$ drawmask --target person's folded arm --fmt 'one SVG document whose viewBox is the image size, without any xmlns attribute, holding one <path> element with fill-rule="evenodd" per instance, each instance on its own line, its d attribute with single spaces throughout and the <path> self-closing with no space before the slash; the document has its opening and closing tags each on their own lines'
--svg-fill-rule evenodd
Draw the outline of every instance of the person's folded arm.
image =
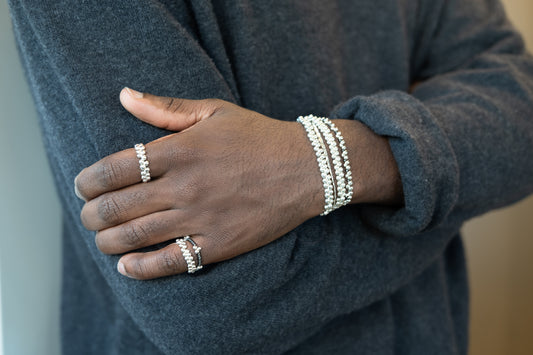
<svg viewBox="0 0 533 355">
<path fill-rule="evenodd" d="M 331 116 L 338 118 L 352 118 L 363 122 L 379 135 L 389 137 L 389 141 L 399 167 L 405 196 L 405 206 L 401 209 L 393 209 L 380 206 L 369 206 L 362 211 L 362 219 L 380 230 L 393 235 L 412 235 L 438 226 L 450 220 L 461 221 L 517 201 L 533 191 L 533 152 L 533 59 L 525 52 L 523 41 L 508 22 L 499 1 L 450 1 L 436 2 L 431 7 L 442 6 L 438 21 L 428 13 L 428 25 L 421 28 L 412 52 L 411 68 L 413 81 L 412 92 L 386 91 L 369 96 L 356 97 L 338 106 Z"/>
<path fill-rule="evenodd" d="M 115 294 L 142 331 L 165 353 L 185 352 L 200 353 L 202 349 L 224 352 L 265 349 L 276 352 L 290 349 L 335 317 L 355 311 L 384 297 L 405 284 L 438 258 L 465 217 L 511 202 L 531 192 L 531 164 L 526 155 L 531 152 L 532 62 L 524 53 L 519 39 L 503 22 L 500 11 L 488 14 L 489 6 L 481 5 L 479 18 L 465 5 L 446 2 L 441 21 L 424 46 L 434 52 L 418 54 L 424 58 L 413 79 L 426 79 L 413 93 L 385 92 L 371 96 L 355 98 L 337 108 L 331 117 L 358 119 L 379 134 L 387 136 L 400 170 L 405 198 L 405 207 L 348 206 L 324 218 L 314 218 L 264 247 L 211 267 L 194 277 L 185 274 L 151 281 L 129 280 L 116 272 L 118 257 L 103 255 L 94 244 L 93 235 L 79 224 L 80 241 L 90 252 Z M 72 182 L 79 171 L 106 156 L 141 142 L 148 142 L 169 133 L 137 121 L 119 106 L 117 94 L 124 85 L 150 92 L 189 98 L 214 97 L 236 102 L 236 93 L 231 84 L 179 22 L 165 18 L 170 15 L 154 1 L 146 9 L 132 5 L 126 10 L 105 12 L 103 2 L 56 5 L 52 2 L 19 1 L 11 3 L 20 46 L 41 116 L 63 202 L 68 208 L 68 218 L 77 219 L 83 205 L 74 194 Z M 142 27 L 143 36 L 120 37 L 137 30 L 136 21 L 151 23 L 153 28 Z M 94 14 L 94 27 L 84 21 L 77 22 L 76 13 Z M 163 26 L 172 26 L 178 34 L 170 39 L 160 36 L 168 30 Z M 203 327 L 202 337 L 189 336 L 194 327 Z M 144 53 L 142 48 L 153 48 L 159 42 L 160 53 Z M 446 68 L 447 60 L 441 55 L 461 58 Z M 405 235 L 405 238 L 387 238 L 391 235 Z M 479 46 L 459 44 L 471 42 Z"/>
</svg>

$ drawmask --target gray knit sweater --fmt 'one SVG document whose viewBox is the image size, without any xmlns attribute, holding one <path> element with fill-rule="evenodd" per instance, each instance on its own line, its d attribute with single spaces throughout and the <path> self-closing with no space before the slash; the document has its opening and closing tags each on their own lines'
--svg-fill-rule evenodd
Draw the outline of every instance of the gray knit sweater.
<svg viewBox="0 0 533 355">
<path fill-rule="evenodd" d="M 63 353 L 69 354 L 465 354 L 467 348 L 468 296 L 465 263 L 459 229 L 466 219 L 513 202 L 533 192 L 533 59 L 524 53 L 522 41 L 507 22 L 499 2 L 492 0 L 238 0 L 228 1 L 186 0 L 10 0 L 15 33 L 39 114 L 46 146 L 64 211 L 64 263 L 62 317 Z M 84 230 L 78 217 L 83 203 L 74 196 L 73 180 L 80 170 L 109 154 L 169 133 L 133 119 L 120 105 L 117 93 L 125 86 L 160 95 L 188 98 L 220 97 L 277 119 L 290 120 L 307 113 L 359 120 L 389 140 L 401 174 L 405 198 L 402 209 L 365 204 L 345 207 L 325 217 L 314 218 L 271 244 L 231 260 L 211 266 L 193 276 L 187 274 L 150 281 L 125 279 L 115 269 L 118 256 L 105 256 L 96 249 L 93 233 Z"/>
</svg>

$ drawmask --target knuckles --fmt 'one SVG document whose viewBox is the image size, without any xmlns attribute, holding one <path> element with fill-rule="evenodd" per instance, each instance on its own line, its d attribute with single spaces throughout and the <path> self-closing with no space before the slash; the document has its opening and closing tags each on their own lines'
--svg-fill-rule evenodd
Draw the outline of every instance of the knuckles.
<svg viewBox="0 0 533 355">
<path fill-rule="evenodd" d="M 86 201 L 94 198 L 104 192 L 112 190 L 122 185 L 122 181 L 127 177 L 127 169 L 126 162 L 107 157 L 100 162 L 92 166 L 81 171 L 79 175 L 76 177 L 74 182 L 76 195 Z"/>
<path fill-rule="evenodd" d="M 123 214 L 123 210 L 120 204 L 116 200 L 113 196 L 109 196 L 101 199 L 98 203 L 97 208 L 97 214 L 100 220 L 107 224 L 114 224 L 119 223 Z"/>
<path fill-rule="evenodd" d="M 189 125 L 192 125 L 202 120 L 212 116 L 225 106 L 226 102 L 222 100 L 213 98 L 200 100 L 191 100 L 167 97 L 162 99 L 167 112 L 174 114 L 178 113 L 189 118 Z"/>
<path fill-rule="evenodd" d="M 182 99 L 170 97 L 165 97 L 164 100 L 166 106 L 166 110 L 170 112 L 174 113 L 178 111 L 181 111 L 185 113 L 190 113 L 185 104 L 186 101 Z"/>
<path fill-rule="evenodd" d="M 96 181 L 99 189 L 106 191 L 114 188 L 120 185 L 120 181 L 124 178 L 125 174 L 125 170 L 123 165 L 121 161 L 113 160 L 106 158 L 98 165 L 95 182 Z"/>
<path fill-rule="evenodd" d="M 121 224 L 133 218 L 139 204 L 145 203 L 151 199 L 150 193 L 144 190 L 140 190 L 129 193 L 113 192 L 102 195 L 86 203 L 81 212 L 81 219 L 84 226 L 90 230 L 99 230 Z"/>
<path fill-rule="evenodd" d="M 155 255 L 148 257 L 144 256 L 141 254 L 130 257 L 126 256 L 126 260 L 123 260 L 129 277 L 141 280 L 147 280 L 166 276 L 173 275 L 187 271 L 187 267 L 179 248 L 167 248 L 162 249 Z"/>
<path fill-rule="evenodd" d="M 149 240 L 151 234 L 148 227 L 141 223 L 135 221 L 131 221 L 120 226 L 120 236 L 119 240 L 123 245 L 123 250 L 126 251 L 139 248 L 145 245 L 146 241 Z"/>
<path fill-rule="evenodd" d="M 81 220 L 86 229 L 91 230 L 100 230 L 107 226 L 115 225 L 120 222 L 123 213 L 123 209 L 113 196 L 107 196 L 105 197 L 90 201 L 83 206 L 80 216 Z"/>
<path fill-rule="evenodd" d="M 118 254 L 127 252 L 145 246 L 151 235 L 148 228 L 142 224 L 134 221 L 122 224 L 118 229 L 109 230 L 97 233 L 95 237 L 95 242 L 98 249 L 105 254 Z"/>
</svg>

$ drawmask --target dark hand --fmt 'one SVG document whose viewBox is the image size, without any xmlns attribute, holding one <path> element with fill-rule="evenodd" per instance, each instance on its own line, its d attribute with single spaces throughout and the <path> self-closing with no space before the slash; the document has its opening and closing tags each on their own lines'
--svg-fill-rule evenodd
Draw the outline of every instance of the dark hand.
<svg viewBox="0 0 533 355">
<path fill-rule="evenodd" d="M 97 231 L 96 242 L 99 249 L 106 254 L 126 253 L 136 249 L 188 235 L 201 247 L 203 265 L 231 258 L 271 242 L 321 212 L 321 183 L 313 151 L 302 128 L 298 123 L 275 120 L 221 100 L 203 100 L 197 101 L 158 97 L 146 94 L 142 97 L 137 97 L 124 89 L 120 98 L 125 108 L 141 120 L 162 128 L 179 132 L 145 144 L 152 180 L 145 184 L 141 183 L 139 164 L 134 149 L 128 149 L 109 156 L 82 171 L 76 179 L 78 192 L 87 202 L 82 211 L 81 218 L 85 228 Z M 178 245 L 173 243 L 157 251 L 142 253 L 128 253 L 120 259 L 124 269 L 119 269 L 128 276 L 140 279 L 149 279 L 185 272 L 187 267 Z"/>
<path fill-rule="evenodd" d="M 97 231 L 96 242 L 99 249 L 106 254 L 128 253 L 119 260 L 118 270 L 127 276 L 138 279 L 150 279 L 186 272 L 187 266 L 178 244 L 172 243 L 160 250 L 149 252 L 130 252 L 136 249 L 167 241 L 172 242 L 178 237 L 188 235 L 202 248 L 202 261 L 204 265 L 229 259 L 269 243 L 322 212 L 324 194 L 315 154 L 300 123 L 276 120 L 221 100 L 188 100 L 137 94 L 125 88 L 120 95 L 123 106 L 140 120 L 165 129 L 179 132 L 146 144 L 146 154 L 149 161 L 152 180 L 145 184 L 140 182 L 139 162 L 132 148 L 111 155 L 83 170 L 75 180 L 79 195 L 87 201 L 81 213 L 82 222 L 87 229 Z M 376 135 L 363 125 L 355 121 L 337 120 L 337 125 L 344 134 L 350 155 L 354 179 L 355 195 L 352 202 L 397 202 L 401 196 L 401 186 L 396 166 L 386 140 Z"/>
</svg>

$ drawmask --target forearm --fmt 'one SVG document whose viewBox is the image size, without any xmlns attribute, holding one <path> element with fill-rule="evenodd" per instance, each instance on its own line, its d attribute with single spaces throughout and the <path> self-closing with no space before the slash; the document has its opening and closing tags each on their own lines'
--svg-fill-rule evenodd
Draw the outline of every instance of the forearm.
<svg viewBox="0 0 533 355">
<path fill-rule="evenodd" d="M 474 216 L 516 201 L 533 192 L 532 182 L 533 166 L 530 153 L 533 149 L 533 89 L 531 85 L 533 74 L 533 60 L 524 50 L 520 37 L 512 30 L 496 0 L 483 3 L 447 2 L 442 11 L 442 23 L 444 27 L 433 36 L 429 33 L 425 39 L 432 44 L 432 51 L 426 54 L 425 67 L 420 69 L 420 76 L 432 75 L 416 86 L 411 94 L 393 90 L 354 98 L 337 108 L 330 116 L 336 118 L 351 118 L 363 122 L 379 135 L 387 137 L 400 172 L 404 196 L 404 208 L 392 209 L 381 206 L 369 206 L 362 211 L 363 220 L 386 233 L 394 235 L 409 235 L 433 228 L 447 221 L 461 222 Z M 461 22 L 467 12 L 474 18 L 472 22 Z M 450 56 L 448 52 L 452 43 L 455 55 Z M 424 62 L 415 56 L 414 61 Z"/>
<path fill-rule="evenodd" d="M 147 282 L 126 279 L 116 272 L 117 256 L 108 256 L 99 252 L 94 242 L 94 234 L 84 229 L 79 221 L 71 232 L 78 248 L 85 250 L 91 260 L 77 259 L 92 273 L 97 273 L 108 282 L 100 287 L 108 287 L 134 321 L 135 326 L 165 353 L 183 351 L 193 353 L 199 349 L 216 349 L 229 353 L 240 351 L 245 343 L 252 352 L 269 347 L 273 352 L 286 351 L 317 331 L 329 320 L 362 307 L 404 284 L 417 272 L 420 265 L 428 265 L 444 249 L 448 238 L 434 238 L 426 253 L 416 256 L 419 247 L 414 240 L 398 249 L 395 241 L 382 242 L 371 238 L 373 231 L 365 230 L 348 208 L 324 219 L 315 218 L 265 247 L 212 267 L 197 278 L 184 275 Z M 48 141 L 49 154 L 54 165 L 57 183 L 62 195 L 67 218 L 76 222 L 83 203 L 74 194 L 72 182 L 80 170 L 103 157 L 141 141 L 149 141 L 167 133 L 133 119 L 118 105 L 117 94 L 122 84 L 99 71 L 99 80 L 86 82 L 84 77 L 72 74 L 78 60 L 76 56 L 63 58 L 58 52 L 46 52 L 59 37 L 52 32 L 41 39 L 46 43 L 29 45 L 32 34 L 30 27 L 20 26 L 21 41 L 25 49 L 24 56 L 35 96 L 40 98 L 38 105 Z M 141 80 L 160 85 L 171 92 L 176 83 L 154 68 L 141 78 L 126 65 L 119 74 L 132 81 Z M 306 161 L 315 177 L 316 160 L 301 128 L 294 123 L 300 133 L 303 148 L 309 151 Z M 175 336 L 186 333 L 199 324 L 210 330 L 200 338 Z M 385 266 L 374 263 L 377 258 L 390 248 L 391 257 Z M 214 79 L 210 90 L 222 90 L 217 96 L 223 97 L 228 94 L 223 85 Z M 401 275 L 391 271 L 401 258 Z M 378 282 L 368 285 L 368 270 Z M 191 86 L 189 94 L 200 95 L 198 87 Z M 204 70 L 205 77 L 219 77 Z M 343 284 L 347 292 L 337 292 Z M 177 83 L 190 83 L 194 77 Z M 205 65 L 200 60 L 189 64 Z M 96 60 L 95 67 L 105 63 Z M 168 58 L 170 64 L 178 59 Z M 325 240 L 328 248 L 322 247 Z M 312 295 L 302 298 L 301 294 Z M 152 73 L 159 73 L 156 79 Z M 235 330 L 228 333 L 228 327 Z"/>
<path fill-rule="evenodd" d="M 78 262 L 96 265 L 94 271 L 104 276 L 111 289 L 142 332 L 162 350 L 169 353 L 215 348 L 227 353 L 241 351 L 244 343 L 254 352 L 269 346 L 274 351 L 286 351 L 320 329 L 331 319 L 355 311 L 385 297 L 406 284 L 439 258 L 459 228 L 461 220 L 441 223 L 455 205 L 457 171 L 454 150 L 439 125 L 427 115 L 423 105 L 411 105 L 404 94 L 388 94 L 374 98 L 360 98 L 354 101 L 360 110 L 349 105 L 331 116 L 362 121 L 377 134 L 365 134 L 366 127 L 358 123 L 338 121 L 348 146 L 356 190 L 353 204 L 322 218 L 313 218 L 265 247 L 213 266 L 197 277 L 183 275 L 152 281 L 141 282 L 124 278 L 116 272 L 117 257 L 100 254 L 93 241 L 94 235 L 77 223 L 78 247 L 88 249 L 91 260 Z M 166 14 L 155 5 L 147 10 L 135 7 L 132 13 L 116 12 L 125 16 L 121 26 L 116 28 L 83 27 L 83 22 L 77 22 L 66 32 L 56 17 L 45 18 L 38 10 L 41 3 L 29 3 L 28 11 L 19 17 L 35 21 L 51 32 L 38 33 L 40 42 L 32 43 L 30 36 L 22 38 L 30 48 L 25 54 L 34 92 L 43 99 L 39 106 L 50 143 L 49 148 L 65 207 L 72 219 L 77 219 L 82 204 L 73 194 L 72 181 L 79 171 L 103 157 L 137 143 L 150 141 L 168 133 L 135 120 L 119 106 L 117 94 L 124 85 L 169 95 L 197 98 L 214 97 L 236 101 L 233 91 L 201 48 L 176 21 L 162 21 Z M 298 126 L 306 169 L 313 187 L 304 195 L 323 197 L 314 154 L 302 128 Z M 398 201 L 398 177 L 390 153 L 397 163 L 409 212 L 396 219 L 398 208 L 381 206 L 382 202 Z M 130 39 L 126 34 L 137 33 L 136 16 L 140 16 L 155 29 Z M 199 325 L 208 330 L 201 337 L 176 337 Z M 149 48 L 144 55 L 154 54 L 153 61 L 123 54 L 137 53 L 140 48 Z M 310 217 L 321 212 L 323 200 L 308 202 L 315 207 Z M 394 228 L 374 228 L 376 220 L 395 224 Z M 103 22 L 113 27 L 115 18 L 108 13 Z M 369 218 L 364 218 L 367 212 L 378 205 L 380 209 Z M 384 238 L 384 234 L 403 234 L 407 238 Z M 79 75 L 79 67 L 92 69 L 89 75 Z M 94 31 L 104 42 L 88 37 Z M 69 15 L 75 18 L 79 15 L 74 7 Z M 117 52 L 117 43 L 127 46 Z M 26 26 L 25 30 L 31 32 L 36 26 Z M 93 13 L 102 8 L 94 4 Z M 448 179 L 453 183 L 441 188 Z M 91 55 L 104 52 L 102 57 Z M 52 1 L 43 6 L 54 6 Z M 421 208 L 410 209 L 415 204 Z"/>
</svg>

